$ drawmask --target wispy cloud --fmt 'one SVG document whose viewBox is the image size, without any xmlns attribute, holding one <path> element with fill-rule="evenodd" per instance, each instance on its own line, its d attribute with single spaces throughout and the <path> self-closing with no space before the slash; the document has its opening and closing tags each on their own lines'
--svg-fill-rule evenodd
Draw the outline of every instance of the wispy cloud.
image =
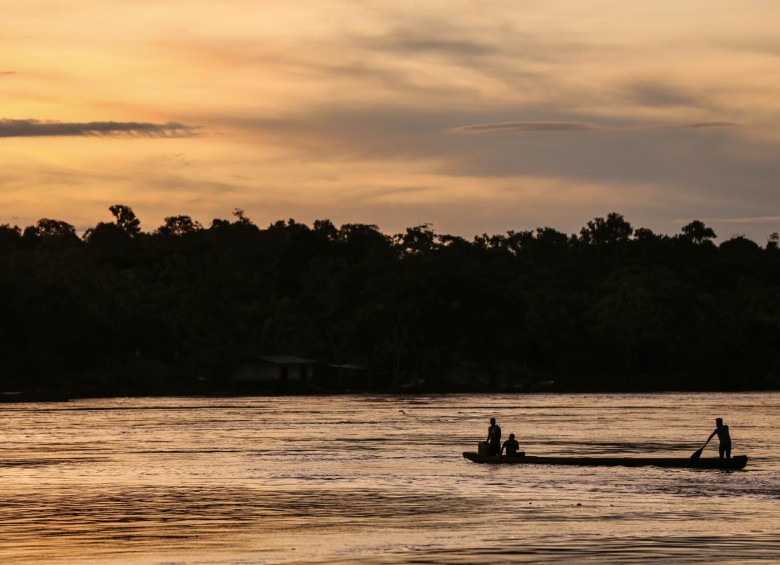
<svg viewBox="0 0 780 565">
<path fill-rule="evenodd" d="M 174 122 L 160 124 L 141 122 L 62 122 L 31 120 L 0 119 L 0 138 L 19 137 L 71 136 L 115 136 L 184 137 L 194 135 L 196 127 Z"/>
<path fill-rule="evenodd" d="M 502 122 L 466 125 L 450 130 L 459 133 L 500 133 L 523 132 L 588 132 L 621 131 L 656 130 L 684 128 L 693 129 L 732 127 L 738 127 L 739 124 L 726 121 L 719 121 L 695 123 L 679 125 L 646 125 L 614 126 L 589 122 L 565 121 L 514 121 L 512 122 Z"/>
<path fill-rule="evenodd" d="M 700 107 L 707 104 L 707 98 L 691 91 L 690 87 L 686 88 L 682 86 L 665 81 L 648 79 L 633 82 L 621 93 L 624 100 L 635 103 L 643 107 L 662 108 L 681 108 L 685 107 L 692 108 Z"/>
<path fill-rule="evenodd" d="M 517 122 L 507 122 L 476 124 L 455 128 L 455 132 L 470 133 L 488 133 L 521 132 L 560 131 L 566 132 L 599 131 L 618 129 L 588 122 L 560 121 L 521 121 Z"/>
<path fill-rule="evenodd" d="M 712 128 L 735 127 L 739 127 L 741 125 L 733 122 L 723 121 L 716 121 L 712 122 L 708 122 L 696 123 L 687 124 L 681 127 L 690 128 Z"/>
<path fill-rule="evenodd" d="M 736 217 L 705 217 L 700 220 L 704 222 L 713 222 L 728 224 L 760 224 L 780 221 L 780 216 L 776 215 L 772 216 Z"/>
<path fill-rule="evenodd" d="M 367 37 L 357 41 L 359 45 L 376 50 L 412 55 L 437 54 L 449 57 L 480 57 L 498 54 L 498 49 L 486 42 L 442 36 L 431 36 L 430 27 L 411 31 L 390 33 L 381 36 Z"/>
</svg>

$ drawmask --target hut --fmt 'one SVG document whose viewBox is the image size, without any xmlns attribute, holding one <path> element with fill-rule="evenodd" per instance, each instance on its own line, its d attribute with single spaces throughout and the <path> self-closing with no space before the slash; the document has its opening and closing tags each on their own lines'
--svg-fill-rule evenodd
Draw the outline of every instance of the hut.
<svg viewBox="0 0 780 565">
<path fill-rule="evenodd" d="M 294 356 L 278 355 L 262 356 L 245 360 L 238 365 L 233 373 L 233 381 L 243 383 L 274 384 L 291 383 L 306 383 L 312 380 L 316 361 L 309 359 Z"/>
</svg>

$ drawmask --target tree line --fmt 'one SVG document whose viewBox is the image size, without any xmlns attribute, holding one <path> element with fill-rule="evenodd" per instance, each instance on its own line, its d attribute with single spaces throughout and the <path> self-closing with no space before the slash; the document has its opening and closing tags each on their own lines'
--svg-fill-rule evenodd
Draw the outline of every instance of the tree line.
<svg viewBox="0 0 780 565">
<path fill-rule="evenodd" d="M 438 233 L 429 225 L 411 227 L 396 235 L 383 234 L 375 225 L 280 221 L 261 229 L 238 208 L 231 219 L 216 219 L 207 227 L 185 215 L 167 217 L 159 228 L 145 233 L 130 206 L 110 206 L 115 221 L 99 223 L 79 237 L 73 225 L 47 218 L 25 228 L 0 224 L 0 377 L 3 390 L 40 388 L 103 394 L 225 389 L 238 363 L 261 355 L 284 354 L 367 368 L 363 389 L 394 390 L 412 381 L 430 390 L 456 390 L 452 372 L 462 366 L 488 377 L 486 388 L 498 386 L 501 371 L 514 373 L 513 384 L 552 378 L 565 390 L 689 390 L 777 388 L 780 383 L 780 258 L 777 233 L 763 247 L 740 235 L 715 245 L 716 233 L 700 221 L 693 221 L 672 237 L 633 226 L 618 212 L 591 220 L 575 235 L 548 227 L 466 238 Z M 323 381 L 325 390 L 339 386 Z"/>
</svg>

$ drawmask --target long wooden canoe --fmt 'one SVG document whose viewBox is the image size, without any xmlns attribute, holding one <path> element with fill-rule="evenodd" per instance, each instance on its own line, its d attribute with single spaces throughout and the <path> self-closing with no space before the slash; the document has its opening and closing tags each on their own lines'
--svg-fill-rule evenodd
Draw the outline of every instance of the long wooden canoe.
<svg viewBox="0 0 780 565">
<path fill-rule="evenodd" d="M 474 452 L 464 452 L 463 457 L 475 463 L 500 464 L 519 464 L 589 466 L 624 466 L 631 467 L 652 466 L 672 468 L 727 469 L 742 469 L 746 466 L 748 457 L 744 455 L 736 456 L 729 459 L 711 458 L 692 459 L 688 457 L 558 457 L 532 456 L 506 456 L 490 455 L 482 456 Z"/>
</svg>

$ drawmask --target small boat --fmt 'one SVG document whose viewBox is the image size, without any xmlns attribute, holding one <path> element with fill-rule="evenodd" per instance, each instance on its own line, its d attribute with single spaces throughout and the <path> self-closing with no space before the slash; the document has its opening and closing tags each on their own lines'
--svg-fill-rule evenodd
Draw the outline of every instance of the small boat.
<svg viewBox="0 0 780 565">
<path fill-rule="evenodd" d="M 635 467 L 652 466 L 670 468 L 725 469 L 742 469 L 746 466 L 748 457 L 744 455 L 721 459 L 715 457 L 694 459 L 687 457 L 555 457 L 520 455 L 514 456 L 484 455 L 474 452 L 464 452 L 463 457 L 473 462 L 482 464 L 557 465 L 582 466 L 618 466 Z"/>
</svg>

